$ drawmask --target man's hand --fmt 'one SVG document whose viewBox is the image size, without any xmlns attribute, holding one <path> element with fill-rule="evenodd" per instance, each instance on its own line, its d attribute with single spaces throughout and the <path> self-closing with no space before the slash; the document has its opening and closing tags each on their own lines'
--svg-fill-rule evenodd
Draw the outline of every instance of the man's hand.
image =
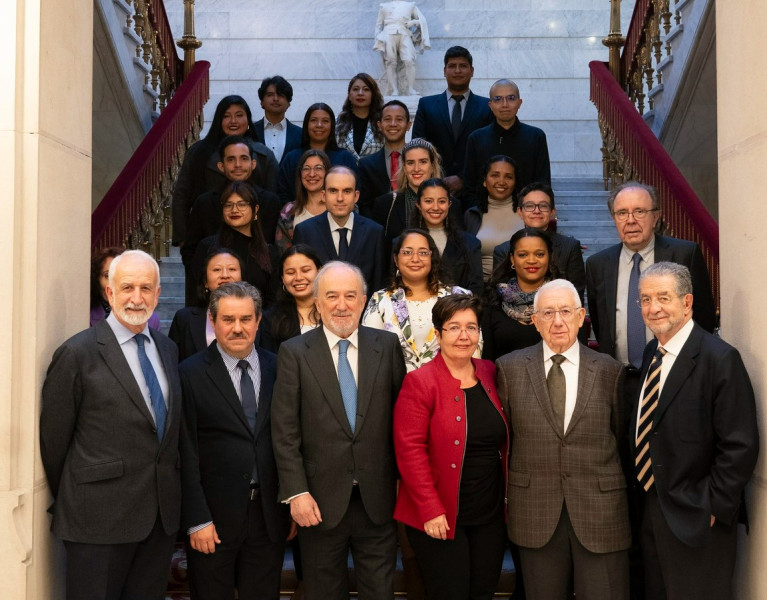
<svg viewBox="0 0 767 600">
<path fill-rule="evenodd" d="M 711 515 L 710 518 L 710 527 L 713 527 L 715 523 L 716 519 L 714 515 Z"/>
<path fill-rule="evenodd" d="M 291 541 L 297 534 L 297 525 L 295 521 L 291 520 L 290 528 L 286 541 Z"/>
<path fill-rule="evenodd" d="M 198 531 L 190 534 L 190 543 L 193 549 L 206 554 L 214 553 L 216 545 L 221 543 L 216 530 L 215 526 L 212 522 L 211 524 Z"/>
<path fill-rule="evenodd" d="M 452 175 L 444 178 L 443 180 L 447 185 L 451 193 L 456 193 L 460 191 L 463 187 L 463 183 L 460 177 L 456 175 Z"/>
<path fill-rule="evenodd" d="M 322 522 L 321 514 L 317 504 L 309 492 L 295 497 L 290 502 L 291 515 L 293 519 L 299 526 L 304 527 L 315 526 Z"/>
<path fill-rule="evenodd" d="M 446 540 L 447 538 L 447 531 L 450 529 L 447 523 L 446 514 L 441 515 L 424 523 L 424 532 L 432 538 Z"/>
</svg>

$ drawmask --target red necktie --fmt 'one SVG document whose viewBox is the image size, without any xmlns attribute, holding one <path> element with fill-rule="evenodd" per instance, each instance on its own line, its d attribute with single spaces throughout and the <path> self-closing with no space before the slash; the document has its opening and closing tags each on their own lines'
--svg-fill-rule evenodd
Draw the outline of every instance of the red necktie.
<svg viewBox="0 0 767 600">
<path fill-rule="evenodd" d="M 390 182 L 392 191 L 397 191 L 397 173 L 399 169 L 399 152 L 393 151 L 391 154 L 391 178 Z"/>
</svg>

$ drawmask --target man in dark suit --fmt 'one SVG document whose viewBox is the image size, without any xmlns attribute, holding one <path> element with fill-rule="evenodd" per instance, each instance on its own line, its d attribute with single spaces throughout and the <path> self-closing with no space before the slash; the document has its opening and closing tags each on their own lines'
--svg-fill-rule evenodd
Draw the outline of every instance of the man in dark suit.
<svg viewBox="0 0 767 600">
<path fill-rule="evenodd" d="M 389 263 L 384 256 L 384 241 L 383 228 L 377 223 L 354 212 L 354 207 L 359 197 L 359 192 L 356 188 L 356 175 L 351 169 L 341 166 L 334 166 L 327 173 L 325 179 L 325 188 L 326 212 L 306 220 L 294 228 L 293 244 L 306 243 L 313 248 L 323 263 L 334 260 L 342 260 L 356 265 L 363 273 L 368 289 L 377 290 L 382 286 L 384 265 Z"/>
<path fill-rule="evenodd" d="M 573 283 L 583 304 L 585 287 L 585 274 L 583 256 L 580 241 L 572 237 L 563 235 L 555 231 L 548 231 L 549 223 L 556 218 L 554 192 L 548 184 L 535 182 L 520 190 L 517 212 L 524 222 L 525 226 L 547 232 L 551 239 L 553 248 L 552 262 L 559 270 L 558 276 Z M 493 269 L 509 258 L 510 242 L 506 241 L 495 247 L 493 254 Z"/>
<path fill-rule="evenodd" d="M 733 596 L 733 579 L 739 516 L 744 516 L 743 492 L 756 464 L 759 444 L 754 394 L 748 374 L 737 350 L 693 321 L 693 284 L 689 269 L 676 263 L 657 262 L 642 272 L 639 288 L 642 317 L 656 337 L 645 349 L 641 377 L 644 384 L 632 411 L 629 433 L 635 458 L 635 482 L 644 497 L 641 542 L 645 563 L 646 599 L 677 600 L 692 598 L 707 600 L 730 600 Z"/>
<path fill-rule="evenodd" d="M 397 177 L 402 161 L 402 150 L 405 144 L 405 137 L 411 126 L 410 113 L 406 105 L 398 100 L 391 100 L 383 106 L 378 126 L 383 133 L 385 141 L 384 148 L 371 155 L 362 157 L 358 163 L 360 196 L 358 207 L 361 215 L 372 219 L 375 199 L 384 194 L 397 190 Z"/>
<path fill-rule="evenodd" d="M 290 83 L 280 75 L 264 78 L 258 90 L 258 95 L 265 117 L 254 123 L 257 140 L 272 150 L 278 162 L 290 151 L 301 147 L 302 128 L 291 123 L 285 116 L 293 97 L 293 89 Z"/>
<path fill-rule="evenodd" d="M 459 46 L 453 46 L 446 51 L 444 58 L 444 75 L 447 82 L 447 89 L 444 93 L 420 98 L 413 126 L 413 138 L 425 138 L 436 146 L 441 156 L 447 182 L 454 194 L 462 189 L 461 176 L 463 172 L 468 137 L 474 131 L 491 123 L 492 119 L 488 98 L 475 95 L 469 88 L 474 72 L 472 56 L 467 49 Z"/>
<path fill-rule="evenodd" d="M 485 165 L 492 156 L 503 155 L 510 157 L 515 161 L 516 190 L 520 190 L 529 184 L 535 182 L 550 184 L 551 179 L 550 164 L 546 136 L 541 129 L 522 123 L 516 116 L 522 104 L 519 88 L 515 82 L 507 79 L 502 79 L 495 82 L 490 89 L 489 105 L 495 120 L 490 124 L 473 132 L 467 140 L 464 167 L 462 175 L 464 187 L 464 204 L 467 208 L 477 204 L 477 195 L 486 192 L 482 187 Z"/>
<path fill-rule="evenodd" d="M 396 528 L 393 520 L 396 480 L 396 469 L 392 438 L 392 408 L 405 373 L 405 364 L 396 335 L 358 325 L 366 300 L 364 279 L 357 268 L 347 263 L 333 262 L 324 265 L 314 280 L 315 301 L 323 326 L 285 342 L 280 347 L 272 413 L 272 431 L 280 485 L 280 499 L 290 503 L 291 515 L 299 527 L 307 600 L 349 600 L 347 558 L 350 548 L 354 559 L 359 598 L 389 600 L 394 596 L 393 577 L 396 559 Z"/>
<path fill-rule="evenodd" d="M 284 548 L 290 525 L 287 507 L 279 503 L 277 473 L 272 447 L 270 419 L 271 399 L 276 373 L 276 356 L 253 345 L 261 318 L 261 297 L 256 288 L 244 281 L 223 284 L 210 294 L 210 317 L 216 339 L 208 348 L 185 361 L 179 367 L 183 393 L 184 421 L 180 446 L 182 462 L 182 523 L 189 536 L 189 563 L 190 589 L 194 598 L 215 600 L 232 596 L 236 588 L 240 600 L 278 599 Z"/>
<path fill-rule="evenodd" d="M 608 207 L 613 217 L 621 242 L 590 257 L 585 266 L 589 313 L 600 351 L 608 354 L 636 370 L 641 366 L 642 351 L 653 336 L 649 328 L 629 347 L 629 318 L 635 304 L 632 300 L 637 297 L 636 278 L 632 278 L 633 262 L 637 261 L 640 272 L 655 262 L 670 261 L 687 266 L 692 274 L 695 303 L 694 319 L 707 331 L 712 332 L 716 325 L 715 306 L 712 295 L 709 274 L 700 248 L 694 242 L 656 235 L 654 231 L 660 217 L 660 205 L 655 188 L 635 182 L 626 182 L 613 190 L 608 201 Z"/>
<path fill-rule="evenodd" d="M 40 425 L 41 456 L 54 501 L 52 531 L 63 540 L 67 552 L 66 595 L 69 600 L 132 598 L 164 600 L 168 571 L 180 515 L 181 494 L 178 445 L 181 411 L 181 393 L 177 370 L 177 351 L 173 342 L 147 326 L 160 294 L 158 263 L 142 251 L 126 251 L 110 264 L 107 294 L 112 310 L 107 319 L 65 341 L 55 352 L 43 386 Z"/>
<path fill-rule="evenodd" d="M 537 345 L 505 355 L 496 362 L 500 398 L 509 417 L 512 437 L 508 478 L 508 531 L 511 541 L 519 546 L 527 600 L 567 598 L 572 577 L 576 597 L 592 600 L 627 600 L 629 591 L 628 550 L 631 540 L 625 489 L 626 485 L 618 454 L 618 441 L 625 432 L 621 394 L 623 370 L 619 363 L 578 343 L 577 333 L 586 315 L 574 286 L 566 280 L 556 279 L 542 286 L 535 296 L 533 322 L 544 340 Z"/>
</svg>

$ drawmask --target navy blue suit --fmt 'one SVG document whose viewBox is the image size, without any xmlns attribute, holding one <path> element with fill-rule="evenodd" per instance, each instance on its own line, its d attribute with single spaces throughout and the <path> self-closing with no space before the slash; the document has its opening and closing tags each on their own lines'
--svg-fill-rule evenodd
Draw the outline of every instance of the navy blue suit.
<svg viewBox="0 0 767 600">
<path fill-rule="evenodd" d="M 451 117 L 449 113 L 446 92 L 420 99 L 417 110 L 412 130 L 412 138 L 423 137 L 436 146 L 440 154 L 446 176 L 455 175 L 462 175 L 463 171 L 468 138 L 474 131 L 493 122 L 493 116 L 490 110 L 488 98 L 476 95 L 472 92 L 469 97 L 463 112 L 461 127 L 457 140 L 453 136 Z"/>
<path fill-rule="evenodd" d="M 361 158 L 358 164 L 360 197 L 358 203 L 358 209 L 363 216 L 373 218 L 375 199 L 392 191 L 386 163 L 385 148 L 370 155 Z"/>
<path fill-rule="evenodd" d="M 369 293 L 382 288 L 384 262 L 384 235 L 383 228 L 377 223 L 356 213 L 354 220 L 347 261 L 357 266 L 361 270 L 366 281 Z M 295 226 L 293 244 L 305 243 L 311 245 L 323 263 L 339 259 L 332 237 L 327 213 L 322 213 Z"/>
<path fill-rule="evenodd" d="M 301 147 L 302 137 L 302 127 L 296 125 L 287 120 L 286 119 L 287 126 L 286 141 L 284 150 L 279 162 L 282 162 L 282 160 L 290 151 Z M 263 118 L 254 123 L 256 136 L 258 141 L 265 144 L 265 119 Z"/>
</svg>

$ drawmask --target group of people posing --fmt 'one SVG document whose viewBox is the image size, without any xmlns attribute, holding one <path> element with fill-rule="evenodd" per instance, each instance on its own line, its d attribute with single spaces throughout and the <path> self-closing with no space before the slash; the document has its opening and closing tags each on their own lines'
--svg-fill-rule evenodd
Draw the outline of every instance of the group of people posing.
<svg viewBox="0 0 767 600">
<path fill-rule="evenodd" d="M 67 545 L 67 598 L 163 598 L 168 561 L 179 527 L 186 538 L 192 598 L 278 598 L 284 545 L 297 531 L 305 598 L 348 600 L 348 553 L 353 555 L 359 598 L 391 600 L 398 541 L 411 595 L 460 600 L 492 599 L 509 539 L 517 568 L 516 598 L 550 599 L 707 598 L 731 598 L 737 522 L 746 512 L 741 498 L 759 451 L 753 391 L 737 351 L 712 334 L 716 319 L 706 267 L 696 244 L 654 234 L 660 208 L 654 189 L 632 181 L 613 190 L 608 206 L 622 242 L 590 258 L 584 267 L 580 242 L 552 231 L 556 212 L 544 133 L 517 120 L 521 100 L 516 83 L 499 79 L 484 99 L 468 90 L 473 70 L 469 51 L 454 46 L 445 53 L 446 93 L 421 99 L 408 144 L 409 110 L 396 100 L 384 104 L 372 77 L 355 75 L 338 122 L 327 104 L 311 105 L 300 129 L 284 119 L 293 91 L 281 76 L 266 79 L 258 92 L 266 118 L 254 124 L 245 99 L 233 95 L 220 101 L 209 134 L 187 152 L 174 193 L 174 234 L 187 268 L 187 306 L 175 316 L 168 341 L 150 322 L 161 289 L 157 264 L 144 252 L 112 250 L 93 257 L 92 327 L 65 342 L 54 355 L 44 386 L 40 436 L 43 462 L 54 497 L 53 530 Z M 586 346 L 586 294 L 599 352 Z"/>
</svg>

